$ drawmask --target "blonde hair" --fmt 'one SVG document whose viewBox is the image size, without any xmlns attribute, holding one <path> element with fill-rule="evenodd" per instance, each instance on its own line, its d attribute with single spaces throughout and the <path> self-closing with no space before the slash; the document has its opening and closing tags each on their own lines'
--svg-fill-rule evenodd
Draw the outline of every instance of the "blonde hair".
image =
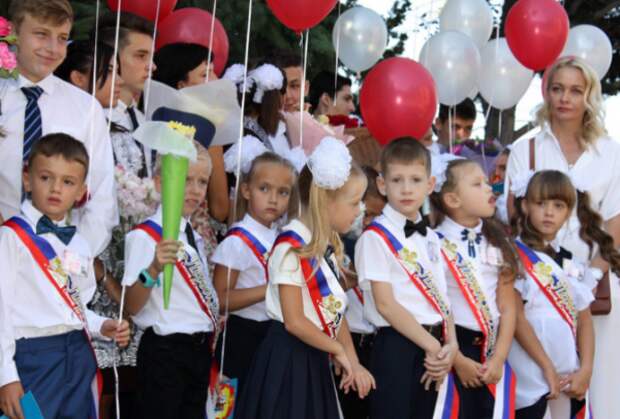
<svg viewBox="0 0 620 419">
<path fill-rule="evenodd" d="M 69 0 L 12 0 L 9 9 L 9 15 L 11 20 L 14 25 L 16 30 L 18 30 L 26 15 L 30 15 L 38 20 L 58 26 L 63 25 L 66 21 L 73 23 L 74 17 L 74 13 Z"/>
<path fill-rule="evenodd" d="M 604 118 L 603 103 L 601 85 L 597 74 L 585 61 L 578 57 L 565 57 L 556 61 L 547 71 L 547 80 L 545 88 L 544 102 L 537 112 L 537 121 L 541 127 L 551 121 L 551 112 L 548 94 L 554 77 L 559 70 L 565 68 L 572 68 L 581 71 L 586 83 L 586 88 L 584 93 L 585 111 L 582 123 L 582 133 L 580 143 L 582 147 L 586 148 L 591 145 L 600 137 L 605 136 L 607 132 L 604 126 Z"/>
<path fill-rule="evenodd" d="M 199 160 L 203 160 L 207 163 L 208 169 L 208 177 L 210 178 L 212 173 L 213 167 L 211 156 L 206 148 L 196 141 L 194 139 L 194 144 L 196 148 L 197 152 L 197 156 L 196 163 Z M 153 172 L 153 176 L 161 176 L 162 154 L 157 154 L 154 166 Z"/>
</svg>

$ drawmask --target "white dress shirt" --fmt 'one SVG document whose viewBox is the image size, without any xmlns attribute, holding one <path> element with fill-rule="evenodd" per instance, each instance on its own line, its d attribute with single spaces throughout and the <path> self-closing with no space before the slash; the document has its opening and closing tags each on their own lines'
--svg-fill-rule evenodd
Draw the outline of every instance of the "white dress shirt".
<svg viewBox="0 0 620 419">
<path fill-rule="evenodd" d="M 90 168 L 87 180 L 90 198 L 85 206 L 72 212 L 71 219 L 90 246 L 95 256 L 102 252 L 111 238 L 111 230 L 118 222 L 117 200 L 109 198 L 116 195 L 113 157 L 110 139 L 101 106 L 94 97 L 74 86 L 61 80 L 52 74 L 36 84 L 44 90 L 38 101 L 42 122 L 42 135 L 61 132 L 70 135 L 84 143 L 90 157 Z M 0 125 L 7 135 L 0 139 L 0 212 L 5 219 L 19 213 L 22 187 L 22 175 L 24 116 L 27 100 L 20 88 L 34 85 L 21 75 L 18 80 L 8 79 L 0 79 L 0 96 L 1 106 Z"/>
<path fill-rule="evenodd" d="M 553 363 L 557 373 L 562 376 L 575 372 L 579 367 L 579 359 L 575 340 L 570 327 L 554 307 L 531 276 L 526 273 L 526 279 L 516 279 L 515 287 L 525 302 L 524 308 L 526 317 L 534 330 L 546 353 Z M 526 352 L 517 341 L 513 340 L 508 359 L 517 377 L 516 409 L 530 406 L 549 391 L 547 382 L 540 367 Z M 577 278 L 569 274 L 555 263 L 553 259 L 543 252 L 535 252 L 542 261 L 553 269 L 554 275 L 567 283 L 577 311 L 587 309 L 594 298 L 591 291 Z"/>
<path fill-rule="evenodd" d="M 499 324 L 500 313 L 497 305 L 496 296 L 500 267 L 502 263 L 501 253 L 499 249 L 490 245 L 483 235 L 479 244 L 475 244 L 476 258 L 471 258 L 468 253 L 468 241 L 462 241 L 462 233 L 465 227 L 447 217 L 435 230 L 444 235 L 449 241 L 457 246 L 457 250 L 462 257 L 471 263 L 474 273 L 488 304 L 491 316 L 495 326 Z M 446 264 L 444 268 L 446 279 L 449 299 L 455 324 L 474 331 L 482 331 L 470 307 L 452 273 Z M 482 222 L 472 230 L 476 233 L 481 233 Z"/>
<path fill-rule="evenodd" d="M 3 273 L 0 277 L 0 386 L 19 380 L 17 370 L 13 359 L 15 352 L 15 341 L 24 338 L 33 338 L 57 335 L 84 328 L 82 322 L 62 298 L 54 286 L 45 275 L 24 243 L 11 228 L 4 226 L 0 228 L 0 264 L 3 268 Z M 47 240 L 63 263 L 65 270 L 71 277 L 71 286 L 78 289 L 81 302 L 85 306 L 93 297 L 96 287 L 93 265 L 93 258 L 88 242 L 77 232 L 67 246 L 52 233 L 47 233 L 40 236 Z M 43 215 L 26 199 L 21 206 L 21 216 L 36 233 L 36 224 Z M 100 330 L 105 319 L 85 308 L 85 314 L 90 335 L 101 338 Z M 72 262 L 71 268 L 67 267 L 69 258 Z M 63 220 L 59 225 L 67 225 Z"/>
<path fill-rule="evenodd" d="M 357 285 L 356 289 L 350 289 L 346 292 L 349 302 L 346 313 L 346 317 L 349 328 L 352 333 L 365 334 L 371 334 L 375 332 L 375 328 L 364 316 L 364 305 L 360 297 L 363 299 L 363 292 Z M 357 294 L 358 291 L 360 295 Z"/>
<path fill-rule="evenodd" d="M 412 282 L 383 239 L 376 233 L 372 231 L 365 231 L 356 244 L 355 255 L 355 264 L 360 286 L 364 293 L 364 309 L 365 316 L 375 327 L 386 327 L 391 325 L 377 312 L 371 288 L 371 281 L 391 283 L 395 300 L 407 310 L 420 324 L 429 325 L 437 324 L 443 320 L 441 316 Z M 430 273 L 440 294 L 448 305 L 446 279 L 440 253 L 440 242 L 438 236 L 432 229 L 428 228 L 426 238 L 416 232 L 408 238 L 405 237 L 404 228 L 407 219 L 388 204 L 384 208 L 382 215 L 375 219 L 392 233 L 406 249 L 417 253 L 419 263 Z"/>
<path fill-rule="evenodd" d="M 211 262 L 240 272 L 239 273 L 235 289 L 241 289 L 252 288 L 268 284 L 264 267 L 246 243 L 240 238 L 236 236 L 228 236 L 218 246 L 211 258 Z M 277 235 L 277 228 L 269 228 L 261 224 L 247 213 L 240 222 L 233 224 L 230 228 L 241 227 L 249 231 L 265 248 L 269 253 Z M 269 320 L 265 303 L 262 301 L 230 313 L 243 318 L 258 321 L 264 321 Z"/>
<path fill-rule="evenodd" d="M 323 330 L 320 320 L 315 310 L 304 275 L 301 268 L 300 260 L 291 249 L 291 244 L 283 243 L 274 247 L 268 261 L 269 273 L 269 282 L 266 295 L 266 304 L 269 317 L 280 322 L 284 322 L 279 292 L 279 285 L 293 285 L 301 288 L 304 314 L 317 328 Z M 321 258 L 320 267 L 325 276 L 329 287 L 337 301 L 341 303 L 335 315 L 330 314 L 327 310 L 321 311 L 326 322 L 333 325 L 336 330 L 339 328 L 348 304 L 347 296 L 341 285 L 324 258 Z M 305 242 L 309 243 L 311 239 L 311 232 L 303 223 L 295 219 L 282 229 L 285 231 L 293 231 L 302 237 Z"/>
<path fill-rule="evenodd" d="M 164 310 L 163 291 L 163 271 L 159 276 L 161 287 L 154 287 L 147 302 L 140 312 L 132 317 L 138 327 L 145 329 L 152 327 L 155 333 L 161 336 L 176 333 L 192 334 L 199 332 L 208 332 L 213 331 L 213 325 L 211 319 L 201 308 L 192 291 L 176 267 L 173 271 L 173 277 L 169 308 Z M 125 269 L 122 285 L 131 287 L 139 278 L 140 272 L 148 267 L 152 262 L 157 244 L 150 235 L 141 229 L 132 230 L 126 237 L 125 246 Z M 194 231 L 194 235 L 198 252 L 189 244 L 185 232 L 187 221 L 182 217 L 180 228 L 179 240 L 185 244 L 184 249 L 194 263 L 198 265 L 204 275 L 204 280 L 212 298 L 217 299 L 208 271 L 206 260 L 202 250 L 204 245 L 198 233 Z M 162 226 L 162 210 L 160 205 L 157 212 L 148 219 Z M 217 310 L 213 315 L 217 317 Z"/>
</svg>

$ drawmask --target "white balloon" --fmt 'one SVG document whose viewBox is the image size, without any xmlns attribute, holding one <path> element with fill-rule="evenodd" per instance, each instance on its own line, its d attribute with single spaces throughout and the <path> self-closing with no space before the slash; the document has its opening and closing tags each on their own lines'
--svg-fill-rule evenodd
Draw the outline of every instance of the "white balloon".
<svg viewBox="0 0 620 419">
<path fill-rule="evenodd" d="M 594 68 L 600 79 L 604 77 L 610 68 L 612 61 L 612 45 L 608 36 L 597 26 L 585 25 L 578 25 L 572 28 L 569 33 L 568 39 L 561 56 L 576 56 L 581 58 Z"/>
<path fill-rule="evenodd" d="M 443 8 L 439 17 L 440 27 L 440 31 L 459 31 L 471 37 L 478 47 L 482 49 L 488 40 L 492 32 L 493 26 L 493 20 L 492 11 L 486 0 L 448 0 Z"/>
<path fill-rule="evenodd" d="M 488 42 L 481 52 L 481 70 L 479 74 L 478 84 L 481 96 L 493 107 L 502 110 L 508 109 L 516 105 L 526 92 L 534 75 L 533 71 L 526 68 L 515 58 L 511 51 L 505 38 L 498 38 Z"/>
<path fill-rule="evenodd" d="M 339 59 L 351 70 L 359 72 L 369 69 L 382 57 L 387 45 L 388 33 L 385 21 L 379 14 L 365 7 L 359 6 L 345 11 L 337 20 L 332 32 L 333 47 L 338 50 Z"/>
<path fill-rule="evenodd" d="M 427 68 L 433 77 L 436 85 L 439 102 L 445 105 L 452 106 L 456 105 L 468 97 L 475 88 L 480 67 L 480 54 L 478 48 L 470 37 L 460 32 L 454 31 L 449 31 L 436 34 L 427 41 L 420 54 L 420 63 Z"/>
</svg>

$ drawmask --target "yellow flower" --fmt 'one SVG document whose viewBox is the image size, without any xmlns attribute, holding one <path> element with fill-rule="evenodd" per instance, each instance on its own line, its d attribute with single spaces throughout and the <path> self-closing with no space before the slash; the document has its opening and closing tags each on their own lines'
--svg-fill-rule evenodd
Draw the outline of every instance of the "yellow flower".
<svg viewBox="0 0 620 419">
<path fill-rule="evenodd" d="M 185 125 L 181 123 L 174 121 L 169 121 L 167 125 L 168 125 L 168 127 L 174 130 L 191 139 L 193 139 L 196 132 L 196 128 L 192 126 Z"/>
</svg>

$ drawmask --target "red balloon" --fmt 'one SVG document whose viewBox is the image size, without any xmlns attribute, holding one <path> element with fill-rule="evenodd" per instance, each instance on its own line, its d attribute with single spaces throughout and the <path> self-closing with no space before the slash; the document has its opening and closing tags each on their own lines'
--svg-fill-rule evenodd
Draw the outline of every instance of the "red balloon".
<svg viewBox="0 0 620 419">
<path fill-rule="evenodd" d="M 360 101 L 362 116 L 370 132 L 380 143 L 384 145 L 399 137 L 408 136 L 418 139 L 422 138 L 431 126 L 437 107 L 437 99 L 435 83 L 431 75 L 421 64 L 409 59 L 396 57 L 388 59 L 376 65 L 365 78 L 360 94 Z"/>
<path fill-rule="evenodd" d="M 335 6 L 338 0 L 267 0 L 268 6 L 279 21 L 289 28 L 299 33 L 316 25 L 322 21 L 331 11 Z"/>
<path fill-rule="evenodd" d="M 542 70 L 554 62 L 560 55 L 568 38 L 569 28 L 569 18 L 563 6 L 554 0 L 518 0 L 508 12 L 505 23 L 505 33 L 508 44 L 515 57 L 526 67 L 533 70 Z"/>
<path fill-rule="evenodd" d="M 163 21 L 162 21 L 158 30 L 156 42 L 156 49 L 172 43 L 192 43 L 202 45 L 208 48 L 210 43 L 211 27 L 213 19 L 210 13 L 202 9 L 189 7 L 176 10 Z M 229 55 L 229 40 L 225 29 L 220 21 L 216 17 L 215 22 L 214 37 L 212 45 L 212 52 L 214 56 L 214 69 L 218 77 L 222 73 L 226 66 Z"/>
<path fill-rule="evenodd" d="M 121 7 L 121 11 L 131 13 L 142 17 L 150 21 L 155 21 L 157 12 L 157 0 L 120 0 Z M 177 0 L 159 0 L 159 21 L 161 21 L 172 13 L 177 3 Z M 108 7 L 115 13 L 118 9 L 119 0 L 107 0 Z"/>
</svg>

